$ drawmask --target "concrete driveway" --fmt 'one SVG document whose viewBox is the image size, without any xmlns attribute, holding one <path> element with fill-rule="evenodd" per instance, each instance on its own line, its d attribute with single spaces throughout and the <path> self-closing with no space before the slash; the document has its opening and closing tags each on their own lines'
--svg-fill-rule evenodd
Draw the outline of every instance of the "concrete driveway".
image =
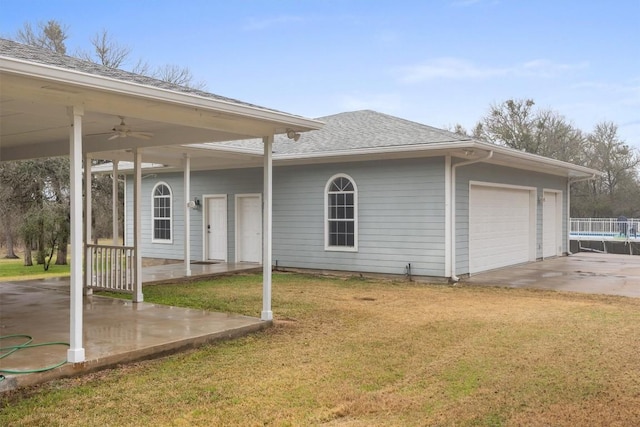
<svg viewBox="0 0 640 427">
<path fill-rule="evenodd" d="M 640 256 L 588 253 L 580 253 L 569 256 L 557 258 L 475 274 L 461 282 L 470 284 L 542 289 L 635 297 L 640 297 Z"/>
</svg>

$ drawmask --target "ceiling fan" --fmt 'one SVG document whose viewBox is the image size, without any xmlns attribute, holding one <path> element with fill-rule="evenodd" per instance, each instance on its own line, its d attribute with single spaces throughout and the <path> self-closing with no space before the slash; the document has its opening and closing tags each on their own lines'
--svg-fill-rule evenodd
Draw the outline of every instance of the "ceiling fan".
<svg viewBox="0 0 640 427">
<path fill-rule="evenodd" d="M 137 131 L 133 131 L 125 122 L 125 118 L 123 116 L 119 116 L 121 121 L 119 125 L 115 125 L 112 130 L 113 134 L 107 140 L 112 140 L 118 138 L 123 138 L 130 137 L 147 140 L 151 138 L 154 134 L 150 132 Z"/>
</svg>

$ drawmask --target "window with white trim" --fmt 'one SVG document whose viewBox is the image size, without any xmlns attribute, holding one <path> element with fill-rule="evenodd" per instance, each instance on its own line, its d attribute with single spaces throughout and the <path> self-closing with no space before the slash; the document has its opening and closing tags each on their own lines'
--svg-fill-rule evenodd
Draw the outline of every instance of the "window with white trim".
<svg viewBox="0 0 640 427">
<path fill-rule="evenodd" d="M 172 234 L 172 195 L 170 187 L 166 183 L 160 182 L 154 187 L 152 192 L 153 206 L 152 219 L 153 229 L 152 242 L 171 242 Z"/>
<path fill-rule="evenodd" d="M 346 174 L 339 174 L 330 178 L 325 188 L 325 248 L 328 250 L 334 250 L 357 251 L 357 188 L 354 180 Z"/>
</svg>

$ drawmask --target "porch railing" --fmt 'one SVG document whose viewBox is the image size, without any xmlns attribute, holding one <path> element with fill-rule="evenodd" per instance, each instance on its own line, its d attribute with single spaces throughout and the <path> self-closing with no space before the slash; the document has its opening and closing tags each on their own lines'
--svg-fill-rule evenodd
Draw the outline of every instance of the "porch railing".
<svg viewBox="0 0 640 427">
<path fill-rule="evenodd" d="M 135 276 L 135 249 L 131 246 L 124 246 L 104 245 L 86 244 L 86 267 L 87 287 L 95 289 L 116 291 L 119 292 L 134 292 Z"/>
<path fill-rule="evenodd" d="M 570 223 L 570 235 L 575 236 L 604 237 L 620 237 L 627 238 L 631 237 L 635 238 L 640 235 L 640 219 L 630 218 L 624 220 L 612 218 L 571 218 Z"/>
</svg>

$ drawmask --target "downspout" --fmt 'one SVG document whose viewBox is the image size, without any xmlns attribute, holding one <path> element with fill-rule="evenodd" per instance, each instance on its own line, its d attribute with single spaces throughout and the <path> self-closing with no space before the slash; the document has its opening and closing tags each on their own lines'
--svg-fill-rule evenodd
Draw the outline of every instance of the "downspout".
<svg viewBox="0 0 640 427">
<path fill-rule="evenodd" d="M 450 220 L 451 226 L 451 237 L 450 235 L 451 243 L 451 271 L 450 277 L 453 282 L 457 283 L 460 279 L 455 275 L 456 269 L 456 200 L 456 169 L 461 166 L 465 166 L 476 163 L 485 161 L 491 159 L 493 155 L 493 149 L 486 156 L 477 159 L 460 162 L 452 165 L 451 170 L 451 216 Z"/>
</svg>

